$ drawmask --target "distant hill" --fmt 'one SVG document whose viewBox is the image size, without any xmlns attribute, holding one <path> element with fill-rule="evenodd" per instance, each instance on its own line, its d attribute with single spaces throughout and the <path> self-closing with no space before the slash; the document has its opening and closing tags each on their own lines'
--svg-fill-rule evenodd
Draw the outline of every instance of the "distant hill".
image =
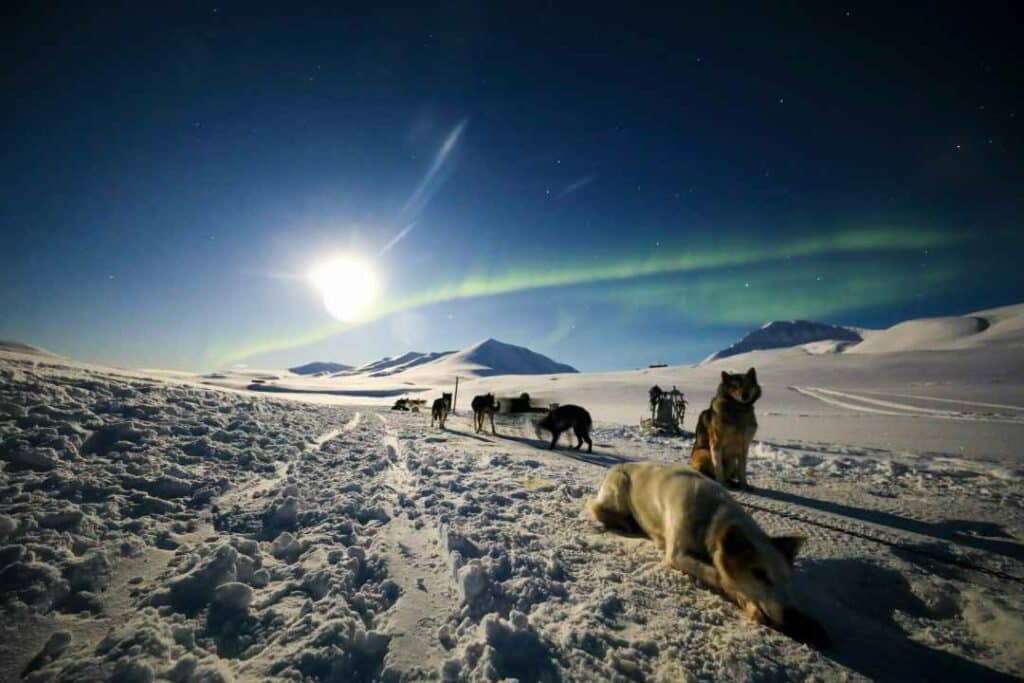
<svg viewBox="0 0 1024 683">
<path fill-rule="evenodd" d="M 857 354 L 871 354 L 916 351 L 937 351 L 999 346 L 1009 346 L 1024 350 L 1024 303 L 974 312 L 966 315 L 915 319 L 902 322 L 880 331 L 874 332 L 861 343 L 846 349 L 844 353 Z"/>
<path fill-rule="evenodd" d="M 0 351 L 4 352 L 28 355 L 38 355 L 60 357 L 55 354 L 47 350 L 28 344 L 20 342 L 7 340 L 0 340 Z"/>
<path fill-rule="evenodd" d="M 289 371 L 296 374 L 306 375 L 331 374 L 344 371 L 351 370 L 352 366 L 331 362 L 314 361 L 306 364 L 290 368 Z"/>
<path fill-rule="evenodd" d="M 793 321 L 772 321 L 757 329 L 752 331 L 728 347 L 710 355 L 705 359 L 704 363 L 752 351 L 791 347 L 814 342 L 828 340 L 857 343 L 863 340 L 861 331 L 854 328 L 802 320 Z"/>
<path fill-rule="evenodd" d="M 398 380 L 421 382 L 431 380 L 450 380 L 457 376 L 467 378 L 501 375 L 527 375 L 577 373 L 577 369 L 526 348 L 506 343 L 493 339 L 487 339 L 458 351 L 424 352 L 412 351 L 396 356 L 388 356 L 354 367 L 333 363 L 315 362 L 289 369 L 293 373 L 310 376 L 329 376 L 335 378 L 378 378 L 389 377 Z"/>
<path fill-rule="evenodd" d="M 423 364 L 428 363 L 454 353 L 450 351 L 440 352 L 425 352 L 410 351 L 399 356 L 393 357 L 384 357 L 370 362 L 353 369 L 349 374 L 363 374 L 373 377 L 381 377 L 393 375 Z"/>
<path fill-rule="evenodd" d="M 480 377 L 500 375 L 526 375 L 574 373 L 578 372 L 575 368 L 523 347 L 505 343 L 494 339 L 486 339 L 471 346 L 409 371 L 409 375 L 451 376 L 455 375 Z"/>
</svg>

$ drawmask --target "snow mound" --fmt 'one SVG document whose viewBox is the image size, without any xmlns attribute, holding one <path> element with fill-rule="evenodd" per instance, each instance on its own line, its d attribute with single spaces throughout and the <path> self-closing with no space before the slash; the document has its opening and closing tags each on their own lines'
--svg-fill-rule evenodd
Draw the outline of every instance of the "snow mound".
<svg viewBox="0 0 1024 683">
<path fill-rule="evenodd" d="M 850 342 L 860 342 L 863 338 L 861 332 L 854 328 L 802 320 L 793 321 L 773 321 L 747 334 L 738 341 L 726 348 L 712 354 L 705 359 L 705 363 L 752 351 L 790 347 L 823 341 Z M 812 353 L 822 353 L 817 347 L 807 350 Z"/>
<path fill-rule="evenodd" d="M 311 375 L 330 374 L 353 369 L 352 366 L 339 363 L 331 362 L 315 361 L 306 364 L 290 368 L 289 371 L 295 374 L 302 375 Z"/>
<path fill-rule="evenodd" d="M 849 349 L 847 353 L 880 353 L 941 348 L 945 344 L 982 332 L 988 327 L 988 322 L 981 318 L 969 317 L 940 317 L 907 321 L 893 326 Z"/>
<path fill-rule="evenodd" d="M 964 349 L 995 344 L 1007 344 L 1015 346 L 1024 346 L 1024 303 L 958 316 L 925 318 L 906 321 L 873 334 L 862 342 L 849 348 L 845 353 L 858 354 L 868 354 L 916 351 Z"/>
</svg>

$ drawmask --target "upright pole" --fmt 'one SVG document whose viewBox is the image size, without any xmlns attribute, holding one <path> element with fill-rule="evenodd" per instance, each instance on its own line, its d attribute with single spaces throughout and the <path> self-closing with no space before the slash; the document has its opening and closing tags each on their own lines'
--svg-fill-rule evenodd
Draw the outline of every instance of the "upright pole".
<svg viewBox="0 0 1024 683">
<path fill-rule="evenodd" d="M 456 414 L 457 394 L 458 390 L 459 378 L 460 377 L 456 376 L 455 381 L 454 395 L 453 396 L 451 411 L 454 414 Z"/>
</svg>

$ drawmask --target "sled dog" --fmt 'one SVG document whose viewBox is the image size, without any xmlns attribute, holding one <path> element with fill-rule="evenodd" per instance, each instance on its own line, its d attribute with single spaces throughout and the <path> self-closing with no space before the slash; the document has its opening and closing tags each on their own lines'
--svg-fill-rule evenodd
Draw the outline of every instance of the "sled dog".
<svg viewBox="0 0 1024 683">
<path fill-rule="evenodd" d="M 762 394 L 754 368 L 750 368 L 746 373 L 736 374 L 722 372 L 721 382 L 709 408 L 699 415 L 691 457 L 691 465 L 697 470 L 723 484 L 736 481 L 741 488 L 748 488 L 747 475 L 747 461 L 749 448 L 757 429 L 757 423 L 754 413 L 754 404 Z"/>
<path fill-rule="evenodd" d="M 575 448 L 579 450 L 584 442 L 588 444 L 588 452 L 592 452 L 593 444 L 589 434 L 592 423 L 591 415 L 583 408 L 575 405 L 562 405 L 548 412 L 546 416 L 536 424 L 535 430 L 539 438 L 541 431 L 546 431 L 552 434 L 551 449 L 554 449 L 561 434 L 571 428 L 574 432 L 578 442 Z"/>
<path fill-rule="evenodd" d="M 474 415 L 474 425 L 476 433 L 480 433 L 483 429 L 485 416 L 489 415 L 492 433 L 496 435 L 494 423 L 494 414 L 499 408 L 494 396 L 491 392 L 487 394 L 475 396 L 472 400 L 471 405 Z"/>
<path fill-rule="evenodd" d="M 779 629 L 794 637 L 825 644 L 828 638 L 818 623 L 795 608 L 789 590 L 795 556 L 805 538 L 792 536 L 769 537 L 722 486 L 685 465 L 665 466 L 649 463 L 619 464 L 609 470 L 595 498 L 586 502 L 586 512 L 605 527 L 628 532 L 642 531 L 664 549 L 664 564 L 694 577 L 706 585 L 720 590 L 741 607 L 749 619 Z"/>
<path fill-rule="evenodd" d="M 432 405 L 432 416 L 431 427 L 437 421 L 441 429 L 445 429 L 445 422 L 450 411 L 452 395 L 451 393 L 443 393 L 441 398 L 435 399 Z"/>
</svg>

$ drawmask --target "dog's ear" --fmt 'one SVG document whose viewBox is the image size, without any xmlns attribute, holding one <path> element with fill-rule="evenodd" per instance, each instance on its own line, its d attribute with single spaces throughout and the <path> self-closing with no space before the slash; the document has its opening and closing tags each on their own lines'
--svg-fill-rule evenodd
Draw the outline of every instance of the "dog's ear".
<svg viewBox="0 0 1024 683">
<path fill-rule="evenodd" d="M 753 550 L 753 546 L 743 529 L 738 524 L 730 524 L 719 537 L 719 545 L 725 555 L 729 558 L 737 558 Z"/>
<path fill-rule="evenodd" d="M 721 375 L 721 379 L 723 383 L 727 383 L 730 381 L 730 377 L 728 372 L 724 371 L 722 371 Z"/>
<path fill-rule="evenodd" d="M 751 367 L 747 372 L 747 376 L 751 381 L 756 382 L 757 380 L 755 367 Z"/>
<path fill-rule="evenodd" d="M 781 536 L 779 537 L 774 537 L 770 539 L 775 548 L 781 553 L 791 567 L 793 566 L 797 553 L 806 540 L 806 537 L 800 536 Z"/>
</svg>

